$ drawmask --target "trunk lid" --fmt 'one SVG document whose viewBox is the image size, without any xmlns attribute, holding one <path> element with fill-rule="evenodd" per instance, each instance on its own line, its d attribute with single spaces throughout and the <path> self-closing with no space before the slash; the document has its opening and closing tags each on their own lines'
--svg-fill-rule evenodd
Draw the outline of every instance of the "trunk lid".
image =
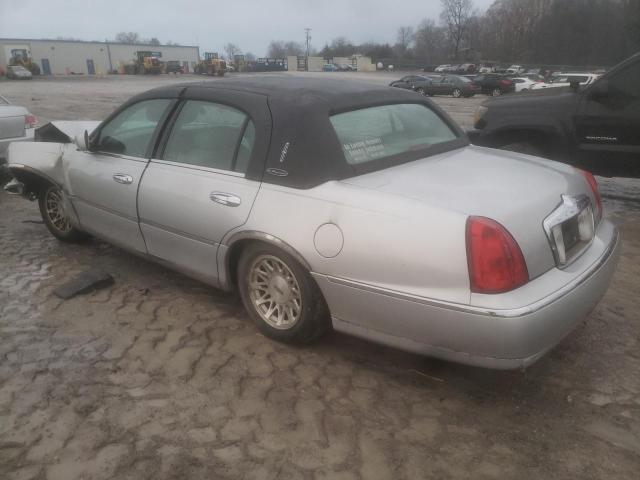
<svg viewBox="0 0 640 480">
<path fill-rule="evenodd" d="M 513 236 L 521 248 L 529 269 L 530 278 L 534 278 L 555 266 L 553 254 L 543 226 L 543 220 L 562 203 L 562 194 L 591 196 L 591 191 L 581 175 L 577 174 L 573 167 L 531 156 L 498 150 L 471 146 L 342 181 L 349 184 L 378 191 L 382 194 L 397 195 L 468 215 L 488 217 L 502 224 Z"/>
<path fill-rule="evenodd" d="M 0 108 L 0 139 L 14 138 L 23 137 L 25 134 L 25 117 L 28 113 L 27 110 L 22 107 L 7 105 L 2 105 Z"/>
</svg>

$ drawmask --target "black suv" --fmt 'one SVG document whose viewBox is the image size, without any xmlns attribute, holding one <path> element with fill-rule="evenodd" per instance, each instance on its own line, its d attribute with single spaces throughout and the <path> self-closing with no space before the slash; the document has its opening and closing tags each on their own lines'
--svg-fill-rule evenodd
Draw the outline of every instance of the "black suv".
<svg viewBox="0 0 640 480">
<path fill-rule="evenodd" d="M 499 96 L 505 93 L 510 93 L 515 91 L 515 84 L 511 79 L 499 74 L 487 73 L 489 74 L 480 74 L 473 79 L 474 83 L 480 87 L 482 92 L 494 96 Z"/>
<path fill-rule="evenodd" d="M 548 89 L 515 96 L 487 100 L 476 112 L 474 130 L 468 132 L 473 144 L 516 151 L 541 156 L 581 167 L 600 175 L 640 177 L 640 52 L 615 67 L 589 86 L 583 87 L 573 83 L 571 87 Z"/>
</svg>

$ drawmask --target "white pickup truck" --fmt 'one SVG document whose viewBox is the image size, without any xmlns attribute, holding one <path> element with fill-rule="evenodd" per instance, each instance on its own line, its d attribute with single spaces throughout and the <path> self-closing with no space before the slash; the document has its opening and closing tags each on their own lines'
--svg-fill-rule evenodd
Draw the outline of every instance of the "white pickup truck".
<svg viewBox="0 0 640 480">
<path fill-rule="evenodd" d="M 596 81 L 601 75 L 589 73 L 556 73 L 558 74 L 553 74 L 550 82 L 537 83 L 529 89 L 533 91 L 542 89 L 564 87 L 570 86 L 571 83 L 577 82 L 581 86 L 589 85 Z"/>
</svg>

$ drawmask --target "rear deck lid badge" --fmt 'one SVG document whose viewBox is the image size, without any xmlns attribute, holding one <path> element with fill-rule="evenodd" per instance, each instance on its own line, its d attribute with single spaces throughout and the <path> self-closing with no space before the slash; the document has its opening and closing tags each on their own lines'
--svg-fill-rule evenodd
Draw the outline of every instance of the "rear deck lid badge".
<svg viewBox="0 0 640 480">
<path fill-rule="evenodd" d="M 284 177 L 288 176 L 288 171 L 282 169 L 276 168 L 269 168 L 265 170 L 268 174 L 280 177 Z"/>
</svg>

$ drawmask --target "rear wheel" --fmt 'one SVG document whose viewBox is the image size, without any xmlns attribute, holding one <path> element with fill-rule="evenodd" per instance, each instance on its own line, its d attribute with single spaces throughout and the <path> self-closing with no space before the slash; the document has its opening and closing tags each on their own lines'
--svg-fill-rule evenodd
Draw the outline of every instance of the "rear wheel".
<svg viewBox="0 0 640 480">
<path fill-rule="evenodd" d="M 426 95 L 424 88 L 417 88 L 415 91 L 421 95 Z"/>
<path fill-rule="evenodd" d="M 330 328 L 330 323 L 328 309 L 319 289 L 310 275 L 293 257 L 273 246 L 261 243 L 255 243 L 246 248 L 241 257 L 238 266 L 238 285 L 243 304 L 263 335 L 278 341 L 301 344 L 308 343 L 318 338 Z"/>
<path fill-rule="evenodd" d="M 491 90 L 491 95 L 495 97 L 498 96 L 502 95 L 502 90 L 501 92 L 500 88 L 495 88 Z"/>
<path fill-rule="evenodd" d="M 69 242 L 78 242 L 84 240 L 87 236 L 85 233 L 72 226 L 69 215 L 66 211 L 63 199 L 63 194 L 60 188 L 56 186 L 49 186 L 41 192 L 38 199 L 40 211 L 45 225 L 52 235 L 62 241 Z"/>
<path fill-rule="evenodd" d="M 453 90 L 452 95 L 455 98 L 460 98 L 462 95 L 462 91 L 459 89 L 457 88 Z"/>
</svg>

